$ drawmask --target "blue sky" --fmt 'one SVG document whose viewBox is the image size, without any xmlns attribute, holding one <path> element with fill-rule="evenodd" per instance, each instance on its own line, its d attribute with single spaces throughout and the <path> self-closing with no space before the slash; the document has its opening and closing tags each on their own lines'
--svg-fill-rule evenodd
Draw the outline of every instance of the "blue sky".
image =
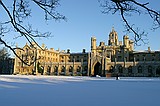
<svg viewBox="0 0 160 106">
<path fill-rule="evenodd" d="M 53 37 L 40 39 L 36 39 L 40 45 L 43 43 L 49 48 L 53 48 L 56 49 L 60 48 L 60 50 L 64 50 L 71 49 L 71 52 L 81 52 L 83 48 L 90 52 L 90 40 L 93 35 L 97 38 L 97 44 L 98 46 L 100 41 L 104 41 L 107 45 L 108 41 L 108 36 L 113 26 L 117 32 L 119 36 L 119 40 L 122 40 L 123 35 L 127 34 L 127 33 L 123 31 L 125 30 L 120 16 L 118 15 L 106 14 L 102 14 L 101 12 L 102 8 L 100 8 L 100 3 L 99 5 L 98 0 L 62 0 L 60 1 L 61 7 L 60 5 L 57 9 L 59 12 L 67 17 L 67 21 L 60 20 L 62 21 L 59 21 L 61 22 L 52 20 L 53 21 L 44 21 L 44 16 L 43 12 L 38 10 L 40 8 L 38 8 L 34 6 L 33 12 L 34 14 L 31 18 L 30 23 L 36 28 L 43 32 L 48 31 L 52 32 Z M 154 31 L 149 30 L 151 27 L 152 22 L 151 22 L 149 17 L 147 16 L 141 15 L 143 16 L 135 16 L 130 18 L 131 22 L 136 25 L 141 26 L 144 30 L 148 32 L 149 45 L 144 45 L 134 48 L 137 50 L 144 50 L 148 48 L 148 46 L 150 46 L 152 50 L 160 50 L 160 46 L 159 42 L 160 36 L 160 29 L 157 30 L 153 32 Z M 26 41 L 24 38 L 19 38 L 13 41 L 16 43 L 21 47 L 25 45 Z M 154 0 L 152 5 L 151 3 L 151 6 L 155 8 L 153 9 L 158 9 L 160 10 L 159 6 L 160 2 L 159 0 Z M 7 41 L 8 41 L 10 42 L 14 40 L 9 37 Z M 129 34 L 130 38 L 133 36 Z M 145 1 L 143 0 L 138 0 L 141 1 Z"/>
</svg>

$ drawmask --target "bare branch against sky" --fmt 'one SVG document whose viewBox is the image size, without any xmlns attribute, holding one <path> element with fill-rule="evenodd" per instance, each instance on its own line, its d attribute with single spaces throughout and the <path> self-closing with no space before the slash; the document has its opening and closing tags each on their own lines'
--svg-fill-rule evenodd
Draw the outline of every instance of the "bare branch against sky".
<svg viewBox="0 0 160 106">
<path fill-rule="evenodd" d="M 160 28 L 160 10 L 155 9 L 151 8 L 148 7 L 148 6 L 150 2 L 154 2 L 156 1 L 144 2 L 138 2 L 138 0 L 99 0 L 100 4 L 101 2 L 101 7 L 103 8 L 102 13 L 106 14 L 110 13 L 114 15 L 114 14 L 119 13 L 124 23 L 125 29 L 128 32 L 132 32 L 134 35 L 134 40 L 136 45 L 138 45 L 140 40 L 141 41 L 144 43 L 148 43 L 146 41 L 147 36 L 147 32 L 140 30 L 142 28 L 138 28 L 140 27 L 134 25 L 134 23 L 130 22 L 128 19 L 128 17 L 131 17 L 136 14 L 137 15 L 141 15 L 143 14 L 150 17 L 153 22 L 152 27 L 153 30 Z"/>
<path fill-rule="evenodd" d="M 2 44 L 11 50 L 15 55 L 19 57 L 19 59 L 23 61 L 25 64 L 29 65 L 29 64 L 24 62 L 21 57 L 18 56 L 15 51 L 16 49 L 11 46 L 13 45 L 9 45 L 9 43 L 4 40 L 4 36 L 5 37 L 7 33 L 12 32 L 16 33 L 16 37 L 15 38 L 20 37 L 24 37 L 32 46 L 32 42 L 36 43 L 39 47 L 40 47 L 35 40 L 35 38 L 44 37 L 49 37 L 51 33 L 49 32 L 41 32 L 38 30 L 32 27 L 32 26 L 29 21 L 26 21 L 35 13 L 32 13 L 33 5 L 35 5 L 39 7 L 39 11 L 43 10 L 45 16 L 44 20 L 64 20 L 67 18 L 56 11 L 56 9 L 59 4 L 59 0 L 15 0 L 8 2 L 4 0 L 0 0 L 0 7 L 3 9 L 4 13 L 3 15 L 6 16 L 4 15 L 8 16 L 5 20 L 1 21 L 0 19 L 0 43 Z M 14 37 L 14 35 L 10 35 L 10 37 Z"/>
</svg>

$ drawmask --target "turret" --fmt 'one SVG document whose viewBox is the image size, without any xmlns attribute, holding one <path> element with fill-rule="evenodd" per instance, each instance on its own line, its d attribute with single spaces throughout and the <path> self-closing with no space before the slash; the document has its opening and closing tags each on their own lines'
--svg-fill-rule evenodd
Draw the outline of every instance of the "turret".
<svg viewBox="0 0 160 106">
<path fill-rule="evenodd" d="M 131 40 L 129 40 L 130 50 L 131 51 L 133 51 L 134 47 L 134 42 Z"/>
<path fill-rule="evenodd" d="M 127 48 L 129 48 L 129 36 L 125 35 L 124 37 L 123 35 L 123 45 Z"/>
<path fill-rule="evenodd" d="M 91 49 L 92 53 L 96 53 L 96 38 L 95 37 L 91 37 Z"/>
</svg>

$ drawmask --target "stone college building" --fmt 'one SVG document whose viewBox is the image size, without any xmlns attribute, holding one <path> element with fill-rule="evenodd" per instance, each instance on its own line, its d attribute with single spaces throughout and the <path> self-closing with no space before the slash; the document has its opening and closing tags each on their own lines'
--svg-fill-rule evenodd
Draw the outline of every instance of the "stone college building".
<svg viewBox="0 0 160 106">
<path fill-rule="evenodd" d="M 109 39 L 107 44 L 104 43 L 106 42 L 100 42 L 98 46 L 97 44 L 95 36 L 91 38 L 91 52 L 86 52 L 84 48 L 81 53 L 70 53 L 69 49 L 66 51 L 54 50 L 53 48 L 47 49 L 43 43 L 41 47 L 38 46 L 34 43 L 31 45 L 26 44 L 23 48 L 19 49 L 17 49 L 16 53 L 26 62 L 30 64 L 30 63 L 34 63 L 30 66 L 26 65 L 20 61 L 17 57 L 15 58 L 14 69 L 14 74 L 25 74 L 29 75 L 31 74 L 52 75 L 56 75 L 77 76 L 97 76 L 95 75 L 104 76 L 115 76 L 118 74 L 119 76 L 130 77 L 143 77 L 141 76 L 151 77 L 160 76 L 160 51 L 153 51 L 149 48 L 145 51 L 134 51 L 134 46 L 133 41 L 129 39 L 128 35 L 123 36 L 123 42 L 119 41 L 117 32 L 113 28 L 109 35 Z"/>
</svg>

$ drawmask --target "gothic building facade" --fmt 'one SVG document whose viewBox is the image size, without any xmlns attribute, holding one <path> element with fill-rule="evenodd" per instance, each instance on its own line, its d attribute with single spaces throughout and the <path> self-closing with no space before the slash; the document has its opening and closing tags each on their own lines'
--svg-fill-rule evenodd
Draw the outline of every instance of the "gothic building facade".
<svg viewBox="0 0 160 106">
<path fill-rule="evenodd" d="M 17 52 L 18 56 L 22 58 L 26 63 L 30 64 L 30 66 L 27 65 L 22 62 L 21 61 L 20 59 L 16 57 L 15 59 L 14 70 L 14 74 L 33 74 L 50 75 L 66 75 L 73 76 L 77 75 L 79 76 L 83 75 L 87 75 L 88 61 L 88 53 L 85 52 L 85 48 L 81 53 L 70 53 L 70 50 L 65 51 L 55 50 L 53 48 L 47 49 L 43 43 L 41 47 L 40 48 L 37 44 L 33 43 L 30 45 L 26 44 L 22 49 L 17 49 L 16 54 Z"/>
<path fill-rule="evenodd" d="M 39 47 L 35 44 L 30 45 L 26 44 L 22 49 L 17 49 L 17 54 L 25 61 L 29 63 L 33 63 L 30 67 L 21 62 L 17 57 L 15 58 L 14 71 L 15 74 L 35 74 L 56 75 L 83 76 L 97 76 L 95 75 L 104 76 L 116 76 L 117 74 L 120 76 L 132 77 L 137 76 L 160 76 L 160 51 L 152 51 L 149 47 L 148 50 L 142 51 L 135 51 L 133 41 L 129 39 L 128 35 L 123 36 L 123 42 L 119 41 L 117 32 L 113 28 L 111 32 L 109 33 L 109 37 L 108 44 L 105 44 L 105 42 L 100 42 L 99 46 L 97 44 L 95 36 L 91 38 L 91 52 L 86 52 L 84 48 L 81 53 L 70 53 L 70 50 L 65 51 L 55 50 L 53 48 L 49 49 L 46 49 L 44 44 L 40 47 Z"/>
</svg>

